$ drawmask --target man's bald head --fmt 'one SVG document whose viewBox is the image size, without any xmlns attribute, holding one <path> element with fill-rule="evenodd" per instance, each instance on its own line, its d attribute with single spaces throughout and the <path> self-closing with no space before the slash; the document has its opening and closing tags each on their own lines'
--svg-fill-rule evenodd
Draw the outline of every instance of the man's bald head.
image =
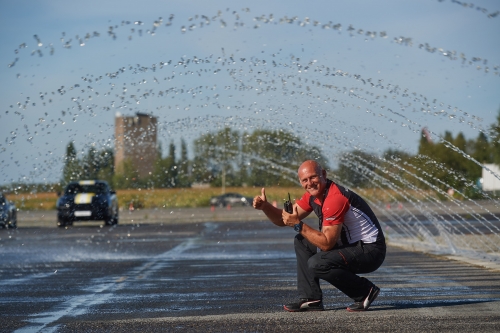
<svg viewBox="0 0 500 333">
<path fill-rule="evenodd" d="M 305 160 L 300 166 L 298 170 L 298 174 L 300 174 L 301 170 L 307 169 L 310 170 L 314 170 L 314 172 L 318 175 L 322 175 L 323 173 L 323 169 L 320 164 L 313 160 Z"/>
</svg>

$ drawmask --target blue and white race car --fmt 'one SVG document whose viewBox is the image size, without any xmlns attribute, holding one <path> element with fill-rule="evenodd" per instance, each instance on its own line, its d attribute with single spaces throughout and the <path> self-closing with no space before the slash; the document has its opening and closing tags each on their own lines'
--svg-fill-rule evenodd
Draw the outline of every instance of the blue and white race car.
<svg viewBox="0 0 500 333">
<path fill-rule="evenodd" d="M 81 180 L 83 181 L 70 182 L 66 187 L 64 192 L 57 201 L 57 212 L 58 226 L 63 227 L 67 225 L 72 225 L 74 221 L 86 221 L 103 220 L 106 225 L 118 224 L 118 202 L 116 192 L 111 189 L 106 181 L 98 180 Z"/>
</svg>

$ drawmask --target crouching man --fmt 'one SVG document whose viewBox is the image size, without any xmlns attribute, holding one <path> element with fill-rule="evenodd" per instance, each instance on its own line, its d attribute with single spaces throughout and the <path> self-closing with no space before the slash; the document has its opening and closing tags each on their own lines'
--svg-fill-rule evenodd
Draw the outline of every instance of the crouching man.
<svg viewBox="0 0 500 333">
<path fill-rule="evenodd" d="M 266 200 L 265 188 L 253 201 L 253 207 L 264 212 L 271 222 L 278 226 L 293 227 L 297 233 L 294 242 L 297 264 L 297 277 L 299 301 L 284 305 L 284 309 L 291 312 L 324 310 L 319 278 L 325 280 L 353 299 L 354 303 L 347 307 L 348 312 L 366 311 L 379 294 L 380 289 L 367 279 L 356 275 L 372 272 L 379 268 L 385 259 L 386 249 L 385 238 L 376 216 L 366 202 L 358 195 L 326 178 L 326 172 L 316 161 L 308 160 L 301 164 L 298 170 L 298 177 L 301 185 L 306 192 L 293 206 L 292 214 L 275 207 Z M 319 217 L 319 231 L 301 222 L 313 211 Z"/>
</svg>

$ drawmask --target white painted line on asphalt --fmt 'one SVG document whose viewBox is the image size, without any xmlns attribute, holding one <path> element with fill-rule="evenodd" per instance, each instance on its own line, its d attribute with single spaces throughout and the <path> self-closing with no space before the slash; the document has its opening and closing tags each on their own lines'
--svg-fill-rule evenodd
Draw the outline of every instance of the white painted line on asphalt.
<svg viewBox="0 0 500 333">
<path fill-rule="evenodd" d="M 33 314 L 28 321 L 29 325 L 14 331 L 14 333 L 27 333 L 38 332 L 51 333 L 57 331 L 58 326 L 46 327 L 65 316 L 76 316 L 84 314 L 89 307 L 105 303 L 113 296 L 115 291 L 124 288 L 131 279 L 127 279 L 127 277 L 133 277 L 150 274 L 149 270 L 155 271 L 164 265 L 155 265 L 156 263 L 182 254 L 183 252 L 196 246 L 195 244 L 200 241 L 201 237 L 194 237 L 186 240 L 168 251 L 153 257 L 142 265 L 131 270 L 123 276 L 110 281 L 105 281 L 101 278 L 92 280 L 86 289 L 90 292 L 86 295 L 75 296 L 45 312 Z M 209 232 L 215 229 L 217 225 L 206 223 L 204 232 Z"/>
</svg>

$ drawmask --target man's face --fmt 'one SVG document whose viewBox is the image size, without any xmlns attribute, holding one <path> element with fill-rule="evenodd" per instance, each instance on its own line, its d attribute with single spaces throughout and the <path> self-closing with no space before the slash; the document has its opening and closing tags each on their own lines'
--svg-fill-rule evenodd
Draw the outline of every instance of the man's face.
<svg viewBox="0 0 500 333">
<path fill-rule="evenodd" d="M 317 197 L 318 195 L 322 195 L 326 185 L 326 172 L 323 170 L 319 171 L 313 164 L 303 164 L 299 170 L 298 175 L 301 186 L 311 195 Z"/>
</svg>

